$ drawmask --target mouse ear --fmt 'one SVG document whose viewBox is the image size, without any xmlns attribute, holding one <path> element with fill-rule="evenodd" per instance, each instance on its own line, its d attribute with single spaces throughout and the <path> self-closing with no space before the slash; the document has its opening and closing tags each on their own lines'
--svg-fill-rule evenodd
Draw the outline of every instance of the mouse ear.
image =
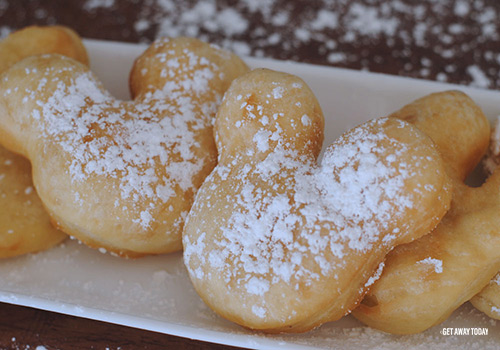
<svg viewBox="0 0 500 350">
<path fill-rule="evenodd" d="M 490 129 L 489 123 L 478 105 L 467 95 L 459 91 L 444 91 L 425 96 L 405 106 L 398 111 L 394 112 L 391 116 L 410 122 L 416 126 L 431 138 L 441 152 L 449 174 L 455 176 L 462 182 L 476 166 L 478 162 L 486 151 L 489 143 Z"/>
<path fill-rule="evenodd" d="M 89 58 L 85 47 L 81 39 L 78 34 L 68 27 L 60 26 L 46 26 L 42 27 L 36 26 L 30 26 L 9 34 L 5 39 L 0 41 L 0 72 L 3 72 L 16 63 L 27 57 L 32 56 L 46 54 L 58 54 L 72 58 L 87 66 L 89 65 Z"/>
<path fill-rule="evenodd" d="M 235 78 L 246 72 L 248 68 L 240 58 L 234 54 L 194 38 L 181 37 L 177 38 L 163 38 L 156 41 L 136 60 L 129 78 L 132 98 L 140 94 L 157 91 L 169 94 L 174 92 L 177 97 L 185 91 L 193 99 L 213 99 L 218 95 L 222 96 L 229 86 L 230 82 Z"/>
<path fill-rule="evenodd" d="M 2 126 L 0 137 L 3 146 L 30 159 L 29 152 L 36 152 L 39 137 L 27 137 L 22 135 L 37 135 L 41 130 L 44 136 L 48 132 L 72 128 L 72 121 L 80 116 L 82 106 L 108 98 L 109 95 L 97 78 L 85 65 L 71 58 L 56 54 L 48 54 L 28 57 L 15 64 L 1 75 L 0 86 L 0 122 Z"/>
<path fill-rule="evenodd" d="M 235 80 L 226 93 L 217 115 L 215 123 L 215 134 L 219 157 L 232 156 L 254 157 L 263 158 L 277 147 L 289 150 L 297 151 L 299 155 L 305 155 L 317 158 L 321 149 L 323 138 L 324 119 L 319 103 L 313 93 L 304 81 L 295 76 L 266 69 L 256 69 Z"/>
</svg>

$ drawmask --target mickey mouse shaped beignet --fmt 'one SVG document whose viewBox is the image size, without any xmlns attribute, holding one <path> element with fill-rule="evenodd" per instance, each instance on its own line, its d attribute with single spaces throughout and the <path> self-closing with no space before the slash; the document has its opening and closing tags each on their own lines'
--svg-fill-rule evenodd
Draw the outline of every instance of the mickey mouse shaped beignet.
<svg viewBox="0 0 500 350">
<path fill-rule="evenodd" d="M 135 63 L 130 78 L 133 101 L 118 101 L 109 94 L 88 68 L 71 59 L 55 55 L 38 56 L 21 61 L 0 77 L 0 141 L 7 147 L 29 158 L 33 167 L 33 180 L 39 195 L 56 225 L 66 232 L 93 247 L 104 248 L 123 256 L 136 256 L 174 251 L 181 248 L 181 230 L 195 192 L 215 164 L 216 156 L 212 125 L 215 112 L 224 92 L 235 77 L 247 71 L 246 65 L 236 56 L 194 39 L 181 38 L 157 40 Z"/>
<path fill-rule="evenodd" d="M 429 138 L 407 122 L 390 118 L 372 120 L 346 133 L 326 149 L 321 165 L 316 165 L 323 138 L 323 115 L 314 94 L 300 78 L 260 68 L 235 80 L 227 92 L 216 117 L 215 128 L 219 162 L 198 191 L 183 232 L 184 258 L 194 287 L 205 302 L 219 314 L 245 327 L 272 332 L 300 332 L 309 330 L 327 321 L 339 319 L 357 305 L 380 268 L 386 254 L 396 245 L 412 241 L 431 230 L 445 213 L 450 203 L 449 181 L 440 157 Z"/>
</svg>

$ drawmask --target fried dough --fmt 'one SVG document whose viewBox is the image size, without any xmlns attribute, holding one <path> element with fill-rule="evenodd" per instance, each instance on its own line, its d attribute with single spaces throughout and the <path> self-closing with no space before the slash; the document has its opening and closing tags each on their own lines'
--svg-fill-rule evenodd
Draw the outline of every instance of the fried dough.
<svg viewBox="0 0 500 350">
<path fill-rule="evenodd" d="M 219 163 L 199 190 L 183 231 L 184 259 L 192 282 L 203 300 L 220 315 L 245 327 L 270 332 L 304 332 L 329 321 L 339 319 L 357 305 L 380 268 L 387 253 L 396 245 L 409 242 L 427 233 L 435 227 L 448 208 L 451 194 L 443 163 L 431 140 L 411 124 L 394 118 L 375 119 L 347 132 L 326 149 L 321 165 L 316 164 L 323 140 L 323 115 L 314 94 L 300 78 L 260 68 L 235 80 L 226 94 L 216 118 L 215 127 Z"/>
<path fill-rule="evenodd" d="M 361 304 L 353 313 L 355 317 L 370 326 L 390 333 L 405 334 L 421 332 L 445 320 L 453 311 L 480 291 L 500 269 L 500 192 L 500 172 L 495 172 L 481 187 L 473 188 L 464 184 L 464 180 L 481 159 L 489 144 L 489 123 L 479 107 L 466 95 L 456 90 L 428 95 L 406 106 L 391 116 L 410 122 L 432 138 L 442 155 L 449 175 L 453 180 L 453 197 L 450 210 L 433 232 L 411 243 L 397 247 L 387 257 L 384 270 L 380 278 L 372 287 Z"/>
</svg>

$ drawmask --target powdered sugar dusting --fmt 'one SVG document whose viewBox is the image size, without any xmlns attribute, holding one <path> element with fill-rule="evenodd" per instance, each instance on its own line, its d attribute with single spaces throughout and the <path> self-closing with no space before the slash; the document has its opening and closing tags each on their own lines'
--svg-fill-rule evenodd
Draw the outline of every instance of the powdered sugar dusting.
<svg viewBox="0 0 500 350">
<path fill-rule="evenodd" d="M 385 267 L 385 263 L 383 261 L 379 266 L 375 272 L 368 280 L 365 285 L 365 287 L 369 287 L 375 283 L 381 276 L 384 268 Z"/>
<path fill-rule="evenodd" d="M 424 264 L 433 267 L 435 273 L 442 273 L 443 271 L 443 264 L 442 260 L 437 259 L 429 257 L 428 258 L 421 260 L 416 263 L 420 264 Z"/>
<path fill-rule="evenodd" d="M 265 317 L 267 313 L 265 308 L 254 305 L 252 307 L 252 312 L 257 316 L 261 318 L 263 318 Z"/>
<path fill-rule="evenodd" d="M 198 146 L 195 137 L 197 130 L 211 127 L 217 101 L 198 102 L 197 96 L 207 91 L 209 80 L 219 73 L 218 67 L 193 53 L 187 53 L 190 67 L 179 68 L 172 64 L 163 69 L 166 78 L 173 74 L 172 69 L 192 69 L 199 66 L 191 76 L 187 75 L 179 81 L 166 80 L 163 86 L 154 91 L 143 94 L 137 102 L 117 101 L 104 91 L 92 73 L 86 71 L 77 73 L 69 81 L 65 81 L 54 72 L 48 67 L 41 76 L 52 81 L 55 87 L 46 101 L 36 101 L 37 107 L 30 113 L 41 126 L 44 138 L 56 141 L 63 151 L 70 155 L 69 173 L 73 181 L 80 182 L 101 177 L 117 179 L 122 200 L 127 200 L 131 208 L 146 198 L 154 203 L 151 207 L 141 209 L 134 221 L 144 228 L 150 227 L 155 219 L 149 210 L 166 202 L 175 194 L 177 186 L 186 191 L 193 188 L 193 179 L 203 167 L 206 159 L 196 157 L 194 151 Z M 165 54 L 157 54 L 155 60 L 166 61 Z M 36 90 L 45 91 L 45 83 L 41 82 Z M 166 171 L 159 171 L 162 167 L 166 167 Z"/>
<path fill-rule="evenodd" d="M 268 291 L 269 285 L 261 281 L 269 281 L 271 286 L 281 281 L 294 287 L 298 280 L 308 285 L 327 276 L 335 275 L 334 271 L 345 269 L 344 259 L 346 255 L 362 255 L 373 249 L 374 245 L 391 245 L 398 236 L 390 227 L 414 204 L 414 194 L 405 190 L 405 182 L 418 172 L 399 158 L 409 150 L 406 145 L 388 136 L 382 129 L 389 120 L 382 118 L 360 126 L 338 140 L 335 145 L 326 150 L 321 166 L 315 166 L 310 160 L 284 145 L 288 143 L 283 135 L 277 138 L 277 146 L 262 160 L 254 162 L 246 157 L 244 161 L 236 159 L 230 164 L 224 164 L 224 174 L 231 173 L 227 179 L 236 181 L 237 190 L 232 196 L 232 213 L 229 218 L 220 222 L 221 236 L 219 241 L 209 243 L 218 247 L 207 252 L 206 236 L 203 227 L 197 228 L 202 233 L 197 241 L 185 243 L 185 258 L 188 268 L 193 257 L 209 266 L 223 276 L 226 282 L 234 281 L 248 293 L 260 295 Z M 206 181 L 220 183 L 219 171 L 214 171 Z M 373 283 L 384 267 L 381 263 L 377 272 L 368 282 Z M 207 277 L 198 271 L 190 270 L 197 279 Z M 370 131 L 374 126 L 381 128 L 375 133 Z M 198 203 L 202 206 L 211 204 Z"/>
<path fill-rule="evenodd" d="M 491 285 L 493 283 L 499 285 L 500 287 L 500 274 L 497 274 L 490 282 Z"/>
<path fill-rule="evenodd" d="M 171 164 L 170 174 L 175 178 L 190 181 L 190 177 L 184 177 L 175 170 L 189 169 L 188 175 L 194 175 L 201 167 L 189 149 L 194 142 L 193 136 L 183 119 L 192 120 L 194 116 L 188 100 L 184 99 L 183 111 L 178 111 L 157 99 L 145 100 L 143 105 L 132 108 L 130 103 L 117 102 L 97 89 L 97 84 L 91 74 L 85 73 L 75 78 L 72 85 L 66 86 L 61 83 L 48 102 L 42 105 L 42 112 L 46 121 L 45 132 L 52 137 L 60 139 L 60 144 L 64 150 L 74 157 L 69 169 L 74 181 L 83 181 L 92 175 L 121 176 L 120 186 L 122 198 L 136 200 L 141 196 L 158 198 L 165 203 L 173 192 L 174 184 L 166 178 L 159 179 L 150 164 L 155 162 L 155 158 L 163 164 Z M 98 137 L 86 142 L 85 137 L 92 134 L 92 130 L 98 129 L 105 130 L 115 129 L 125 137 L 112 140 L 107 137 Z M 174 162 L 168 152 L 169 146 L 178 143 L 176 153 L 181 155 L 181 161 Z M 156 115 L 161 109 L 168 109 L 174 117 L 160 119 Z M 144 220 L 148 213 L 142 213 L 141 223 L 148 225 L 149 220 Z M 88 108 L 85 114 L 80 113 L 84 108 Z M 101 115 L 110 115 L 104 120 Z"/>
<path fill-rule="evenodd" d="M 255 278 L 257 277 L 253 277 L 247 282 L 246 287 L 247 289 L 250 294 L 262 295 L 269 290 L 269 281 L 261 279 Z"/>
</svg>

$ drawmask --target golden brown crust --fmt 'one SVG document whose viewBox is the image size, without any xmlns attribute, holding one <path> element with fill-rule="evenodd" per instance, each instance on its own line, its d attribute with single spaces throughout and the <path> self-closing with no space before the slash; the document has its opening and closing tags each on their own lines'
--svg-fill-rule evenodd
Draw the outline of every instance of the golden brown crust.
<svg viewBox="0 0 500 350">
<path fill-rule="evenodd" d="M 429 138 L 408 123 L 392 118 L 383 118 L 368 122 L 346 133 L 326 149 L 321 165 L 315 164 L 323 138 L 323 117 L 317 100 L 304 82 L 295 76 L 268 70 L 255 70 L 234 81 L 227 93 L 217 115 L 215 128 L 219 162 L 198 192 L 183 233 L 184 257 L 193 284 L 205 302 L 219 314 L 246 327 L 271 332 L 305 332 L 327 321 L 339 319 L 357 305 L 379 270 L 386 254 L 396 245 L 414 240 L 434 227 L 447 210 L 450 200 L 449 181 L 440 157 Z"/>
<path fill-rule="evenodd" d="M 63 241 L 67 236 L 62 232 L 57 230 L 51 225 L 49 217 L 43 207 L 42 203 L 35 190 L 31 178 L 31 166 L 27 160 L 0 147 L 0 258 L 6 258 L 39 251 L 47 249 Z"/>
<path fill-rule="evenodd" d="M 87 52 L 78 34 L 68 27 L 60 26 L 49 26 L 45 27 L 31 26 L 12 33 L 0 42 L 0 72 L 3 72 L 16 63 L 27 57 L 36 55 L 47 54 L 60 54 L 74 59 L 86 65 L 90 64 L 89 63 Z"/>
</svg>

